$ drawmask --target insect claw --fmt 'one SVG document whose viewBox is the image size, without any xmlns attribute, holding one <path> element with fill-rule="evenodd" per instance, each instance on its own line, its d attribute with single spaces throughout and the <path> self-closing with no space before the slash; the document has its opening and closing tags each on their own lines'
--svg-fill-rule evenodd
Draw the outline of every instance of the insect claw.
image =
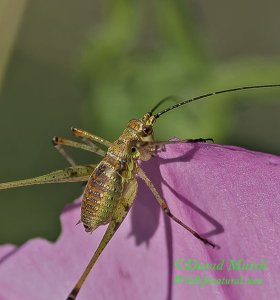
<svg viewBox="0 0 280 300">
<path fill-rule="evenodd" d="M 218 246 L 211 242 L 207 240 L 204 240 L 206 241 L 202 241 L 207 245 L 209 245 L 213 247 L 214 248 L 218 248 Z"/>
<path fill-rule="evenodd" d="M 76 226 L 80 224 L 81 223 L 82 223 L 80 219 L 76 224 Z"/>
</svg>

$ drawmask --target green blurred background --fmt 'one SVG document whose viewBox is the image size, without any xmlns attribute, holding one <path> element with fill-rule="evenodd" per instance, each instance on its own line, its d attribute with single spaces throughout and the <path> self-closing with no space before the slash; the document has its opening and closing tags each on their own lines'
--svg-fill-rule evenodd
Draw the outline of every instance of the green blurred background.
<svg viewBox="0 0 280 300">
<path fill-rule="evenodd" d="M 279 37 L 280 20 L 279 16 L 280 2 L 275 0 L 261 1 L 246 0 L 222 1 L 191 0 L 187 1 L 126 1 L 114 0 L 84 1 L 62 0 L 58 1 L 28 0 L 0 0 L 0 118 L 1 136 L 0 159 L 0 182 L 35 176 L 68 166 L 64 160 L 52 146 L 51 138 L 55 135 L 71 138 L 70 127 L 75 125 L 111 140 L 117 138 L 130 118 L 140 117 L 161 99 L 168 95 L 177 95 L 185 98 L 220 89 L 253 84 L 280 83 L 280 41 Z M 176 136 L 182 138 L 213 137 L 216 143 L 236 145 L 255 150 L 279 154 L 279 135 L 280 89 L 265 89 L 230 94 L 194 103 L 164 116 L 156 125 L 156 137 L 161 140 Z M 55 240 L 60 232 L 59 215 L 64 205 L 79 196 L 81 192 L 81 184 L 72 184 L 36 186 L 4 191 L 0 191 L 0 243 L 22 243 L 30 238 L 40 236 Z M 76 150 L 70 151 L 78 162 L 92 163 L 99 158 Z"/>
</svg>

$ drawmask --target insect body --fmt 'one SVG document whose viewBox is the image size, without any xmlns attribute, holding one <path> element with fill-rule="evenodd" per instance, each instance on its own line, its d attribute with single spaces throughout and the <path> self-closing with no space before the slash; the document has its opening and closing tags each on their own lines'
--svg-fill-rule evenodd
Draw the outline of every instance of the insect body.
<svg viewBox="0 0 280 300">
<path fill-rule="evenodd" d="M 80 143 L 56 137 L 53 139 L 53 143 L 57 149 L 67 160 L 71 165 L 71 167 L 34 178 L 5 183 L 0 183 L 0 189 L 10 188 L 27 185 L 37 184 L 67 182 L 84 181 L 87 183 L 83 196 L 81 208 L 81 220 L 77 223 L 82 223 L 87 232 L 91 232 L 101 225 L 109 224 L 107 229 L 97 249 L 93 255 L 84 272 L 67 298 L 67 300 L 75 299 L 79 291 L 98 258 L 126 216 L 136 196 L 138 184 L 137 177 L 141 178 L 148 186 L 166 215 L 186 229 L 196 237 L 206 244 L 215 247 L 213 243 L 202 237 L 196 232 L 185 224 L 171 213 L 166 203 L 161 197 L 138 163 L 140 161 L 146 161 L 150 159 L 167 144 L 173 143 L 192 142 L 198 141 L 203 142 L 212 139 L 203 139 L 159 142 L 154 140 L 153 133 L 153 125 L 160 116 L 167 112 L 190 102 L 205 98 L 213 95 L 245 89 L 259 88 L 280 86 L 280 84 L 273 85 L 251 86 L 230 89 L 206 94 L 180 102 L 154 115 L 153 113 L 167 98 L 162 100 L 149 112 L 144 115 L 142 119 L 134 119 L 129 121 L 127 126 L 121 136 L 113 143 L 80 129 L 72 128 L 72 131 L 75 136 L 82 138 L 85 143 Z M 62 146 L 69 146 L 93 152 L 103 157 L 103 159 L 97 166 L 93 165 L 76 165 L 72 158 L 65 151 Z M 108 147 L 107 151 L 102 150 L 93 143 L 98 143 Z"/>
<path fill-rule="evenodd" d="M 131 120 L 123 133 L 116 142 L 112 143 L 109 147 L 106 155 L 92 173 L 87 184 L 83 198 L 81 209 L 81 220 L 86 230 L 91 232 L 99 226 L 109 223 L 115 210 L 118 201 L 132 183 L 136 186 L 137 159 L 145 160 L 149 159 L 153 150 L 143 152 L 142 156 L 138 149 L 146 141 L 153 142 L 151 122 L 148 116 L 140 120 Z M 128 204 L 125 205 L 126 212 L 129 209 Z"/>
</svg>

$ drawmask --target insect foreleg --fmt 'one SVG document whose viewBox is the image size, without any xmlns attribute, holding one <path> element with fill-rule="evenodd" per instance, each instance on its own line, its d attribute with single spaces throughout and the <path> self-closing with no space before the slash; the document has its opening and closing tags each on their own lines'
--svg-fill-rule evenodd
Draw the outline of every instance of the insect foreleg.
<svg viewBox="0 0 280 300">
<path fill-rule="evenodd" d="M 182 140 L 179 142 L 193 143 L 200 142 L 205 143 L 210 142 L 214 143 L 214 139 L 212 138 L 197 138 L 195 139 L 190 139 Z"/>
<path fill-rule="evenodd" d="M 173 141 L 159 141 L 147 142 L 151 144 L 151 146 L 153 145 L 157 148 L 165 147 L 163 146 L 169 144 L 188 143 L 193 143 L 200 142 L 204 143 L 209 142 L 213 142 L 215 141 L 211 138 L 198 138 L 194 139 L 185 139 Z"/>
<path fill-rule="evenodd" d="M 74 136 L 87 139 L 91 141 L 96 142 L 103 145 L 107 147 L 110 147 L 112 143 L 102 138 L 92 134 L 88 132 L 78 128 L 72 127 L 71 130 Z"/>
<path fill-rule="evenodd" d="M 185 139 L 173 141 L 162 141 L 142 142 L 138 142 L 138 147 L 140 150 L 143 157 L 144 157 L 144 153 L 149 153 L 153 156 L 157 154 L 157 152 L 161 151 L 165 151 L 165 145 L 171 144 L 190 143 L 202 142 L 203 143 L 209 142 L 213 142 L 215 141 L 211 138 L 199 138 L 195 139 Z"/>
<path fill-rule="evenodd" d="M 197 238 L 206 244 L 213 246 L 211 247 L 215 247 L 215 244 L 202 237 L 195 231 L 180 220 L 172 214 L 167 204 L 161 197 L 157 191 L 153 184 L 148 178 L 143 170 L 138 166 L 137 171 L 137 173 L 141 179 L 145 182 L 150 189 L 153 194 L 166 215 L 172 219 L 177 223 L 186 229 Z"/>
<path fill-rule="evenodd" d="M 101 156 L 104 157 L 106 153 L 105 152 L 105 151 L 99 148 L 93 144 L 91 146 L 80 143 L 62 138 L 60 137 L 54 137 L 52 140 L 54 146 L 59 152 L 72 166 L 76 165 L 76 163 L 74 161 L 62 147 L 63 146 L 68 146 L 80 149 L 87 151 L 92 152 Z"/>
<path fill-rule="evenodd" d="M 97 249 L 93 255 L 85 270 L 73 289 L 69 295 L 68 294 L 67 300 L 73 300 L 75 299 L 88 275 L 106 246 L 113 236 L 125 218 L 135 198 L 137 191 L 138 184 L 136 180 L 133 180 L 129 185 L 123 197 L 118 200 L 119 201 L 115 210 L 114 210 L 112 218 L 104 235 Z"/>
<path fill-rule="evenodd" d="M 40 176 L 28 179 L 21 180 L 10 182 L 4 183 L 0 183 L 0 189 L 5 189 L 18 187 L 23 186 L 39 184 L 53 183 L 74 182 L 81 182 L 88 181 L 89 177 L 95 168 L 97 166 L 92 164 L 90 165 L 80 165 L 70 167 L 62 170 L 54 171 L 45 175 Z"/>
</svg>

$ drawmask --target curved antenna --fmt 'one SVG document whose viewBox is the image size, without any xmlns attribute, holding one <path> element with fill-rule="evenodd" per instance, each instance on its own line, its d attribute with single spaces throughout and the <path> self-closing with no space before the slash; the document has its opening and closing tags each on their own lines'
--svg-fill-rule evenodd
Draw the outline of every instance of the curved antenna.
<svg viewBox="0 0 280 300">
<path fill-rule="evenodd" d="M 182 100 L 182 98 L 175 96 L 169 95 L 171 96 L 168 96 L 159 101 L 148 113 L 148 114 L 152 115 L 155 110 L 165 102 L 169 101 L 173 101 L 177 102 L 181 100 Z"/>
<path fill-rule="evenodd" d="M 276 87 L 280 87 L 280 84 L 271 84 L 267 85 L 261 85 L 247 86 L 234 88 L 223 90 L 218 91 L 210 93 L 205 94 L 188 99 L 169 107 L 158 113 L 155 116 L 156 119 L 167 112 L 186 104 L 197 100 L 209 97 L 215 95 L 222 94 L 230 92 L 244 90 L 248 89 L 267 88 Z M 163 102 L 164 98 L 163 100 L 159 102 L 159 103 Z M 155 107 L 157 108 L 159 105 L 159 104 Z M 170 97 L 165 98 L 166 99 Z"/>
</svg>

